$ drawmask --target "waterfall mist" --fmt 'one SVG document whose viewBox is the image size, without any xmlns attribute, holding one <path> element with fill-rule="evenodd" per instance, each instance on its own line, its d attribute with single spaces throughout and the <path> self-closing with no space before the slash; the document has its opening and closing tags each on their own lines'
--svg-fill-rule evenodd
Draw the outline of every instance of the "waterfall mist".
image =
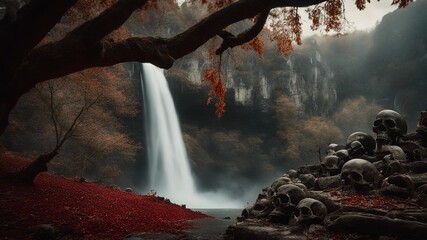
<svg viewBox="0 0 427 240">
<path fill-rule="evenodd" d="M 151 64 L 142 64 L 143 74 L 141 78 L 143 88 L 145 129 L 148 158 L 148 171 L 149 177 L 148 188 L 156 191 L 158 195 L 171 199 L 172 202 L 179 204 L 185 204 L 191 208 L 242 208 L 244 204 L 243 200 L 232 199 L 219 192 L 208 192 L 202 193 L 197 190 L 189 162 L 173 100 L 165 77 L 162 70 Z"/>
</svg>

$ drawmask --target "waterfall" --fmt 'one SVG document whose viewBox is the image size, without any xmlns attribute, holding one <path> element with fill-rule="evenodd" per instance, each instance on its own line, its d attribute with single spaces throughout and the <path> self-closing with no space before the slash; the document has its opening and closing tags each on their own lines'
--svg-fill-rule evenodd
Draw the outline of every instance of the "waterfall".
<svg viewBox="0 0 427 240">
<path fill-rule="evenodd" d="M 241 205 L 224 197 L 224 195 L 219 193 L 201 193 L 197 191 L 192 174 L 189 162 L 173 100 L 165 77 L 162 70 L 151 64 L 142 63 L 143 77 L 141 73 L 141 81 L 144 105 L 144 115 L 146 134 L 146 147 L 148 154 L 148 167 L 149 179 L 148 188 L 156 191 L 158 195 L 171 199 L 172 203 L 185 204 L 189 207 L 194 208 L 217 208 L 226 207 L 228 208 L 241 207 Z"/>
<path fill-rule="evenodd" d="M 149 186 L 157 191 L 160 196 L 166 196 L 173 195 L 176 201 L 183 201 L 186 196 L 193 196 L 196 192 L 195 187 L 190 168 L 187 154 L 183 140 L 181 131 L 173 100 L 165 77 L 162 70 L 150 64 L 143 64 L 144 81 L 142 83 L 145 108 L 145 123 L 149 164 Z"/>
</svg>

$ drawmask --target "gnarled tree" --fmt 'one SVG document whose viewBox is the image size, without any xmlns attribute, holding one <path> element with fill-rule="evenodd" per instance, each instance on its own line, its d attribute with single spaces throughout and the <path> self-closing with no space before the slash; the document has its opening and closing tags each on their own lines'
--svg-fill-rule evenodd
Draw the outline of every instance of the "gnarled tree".
<svg viewBox="0 0 427 240">
<path fill-rule="evenodd" d="M 249 42 L 256 37 L 267 22 L 273 30 L 271 39 L 277 41 L 280 51 L 289 52 L 292 42 L 301 43 L 301 22 L 298 8 L 313 6 L 307 10 L 312 21 L 312 29 L 324 27 L 326 31 L 333 30 L 340 31 L 344 16 L 344 0 L 201 0 L 203 1 L 187 0 L 189 4 L 201 3 L 209 6 L 209 14 L 183 32 L 169 38 L 146 36 L 114 40 L 108 36 L 128 19 L 134 11 L 143 11 L 156 6 L 156 0 L 101 0 L 97 1 L 77 0 L 27 0 L 20 9 L 7 9 L 6 14 L 0 22 L 0 135 L 8 125 L 8 116 L 21 96 L 34 87 L 37 83 L 63 76 L 89 68 L 107 66 L 130 61 L 148 62 L 163 68 L 170 68 L 176 60 L 194 51 L 210 39 L 218 36 L 224 39 L 215 54 L 220 54 L 227 49 Z M 105 6 L 105 10 L 69 31 L 59 40 L 43 44 L 42 40 L 62 18 L 80 4 L 87 11 L 93 9 L 91 5 Z M 239 34 L 235 35 L 227 31 L 228 26 L 248 18 L 255 22 L 253 27 Z M 413 0 L 393 0 L 392 3 L 403 7 Z M 359 9 L 365 9 L 366 0 L 355 0 Z M 271 21 L 266 21 L 269 15 Z"/>
</svg>

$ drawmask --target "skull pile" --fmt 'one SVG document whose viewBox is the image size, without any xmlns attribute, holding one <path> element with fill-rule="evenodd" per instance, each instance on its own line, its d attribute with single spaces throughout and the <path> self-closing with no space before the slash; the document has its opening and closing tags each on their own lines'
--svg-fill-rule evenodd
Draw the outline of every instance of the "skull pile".
<svg viewBox="0 0 427 240">
<path fill-rule="evenodd" d="M 376 134 L 376 138 L 364 132 L 355 132 L 349 135 L 344 145 L 333 143 L 329 144 L 326 153 L 320 164 L 307 165 L 296 170 L 291 169 L 273 182 L 270 187 L 264 189 L 264 194 L 260 194 L 254 205 L 248 207 L 242 211 L 242 218 L 267 219 L 272 222 L 303 225 L 312 224 L 321 224 L 329 213 L 326 205 L 327 201 L 322 197 L 314 197 L 313 190 L 322 190 L 334 188 L 339 188 L 344 191 L 354 191 L 368 194 L 376 191 L 382 194 L 387 194 L 404 197 L 423 196 L 421 202 L 427 206 L 427 183 L 417 189 L 410 176 L 406 175 L 410 169 L 415 169 L 419 172 L 419 166 L 426 166 L 427 173 L 427 111 L 422 112 L 417 127 L 417 133 L 407 134 L 407 125 L 405 119 L 398 113 L 392 110 L 382 110 L 377 115 L 372 125 L 372 130 Z M 424 161 L 424 165 L 415 164 L 416 161 Z"/>
</svg>

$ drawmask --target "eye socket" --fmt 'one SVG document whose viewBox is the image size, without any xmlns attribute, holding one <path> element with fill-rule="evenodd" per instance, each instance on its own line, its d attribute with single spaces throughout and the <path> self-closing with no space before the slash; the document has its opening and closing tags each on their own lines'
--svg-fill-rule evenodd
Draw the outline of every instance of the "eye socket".
<svg viewBox="0 0 427 240">
<path fill-rule="evenodd" d="M 396 123 L 395 121 L 390 119 L 386 119 L 384 122 L 385 125 L 389 128 L 394 128 L 396 127 Z"/>
<path fill-rule="evenodd" d="M 280 195 L 278 198 L 279 202 L 282 204 L 286 204 L 290 202 L 290 200 L 288 196 L 286 195 Z"/>
<path fill-rule="evenodd" d="M 300 210 L 302 215 L 305 215 L 306 216 L 311 214 L 311 210 L 310 209 L 306 207 L 302 207 Z"/>
<path fill-rule="evenodd" d="M 373 126 L 376 127 L 380 126 L 382 124 L 382 120 L 380 119 L 378 119 L 374 121 Z"/>
<path fill-rule="evenodd" d="M 264 206 L 260 204 L 256 204 L 253 208 L 255 211 L 261 211 L 265 209 L 265 207 Z"/>
<path fill-rule="evenodd" d="M 362 178 L 359 174 L 355 173 L 353 173 L 350 175 L 350 179 L 355 182 L 360 182 Z"/>
</svg>

